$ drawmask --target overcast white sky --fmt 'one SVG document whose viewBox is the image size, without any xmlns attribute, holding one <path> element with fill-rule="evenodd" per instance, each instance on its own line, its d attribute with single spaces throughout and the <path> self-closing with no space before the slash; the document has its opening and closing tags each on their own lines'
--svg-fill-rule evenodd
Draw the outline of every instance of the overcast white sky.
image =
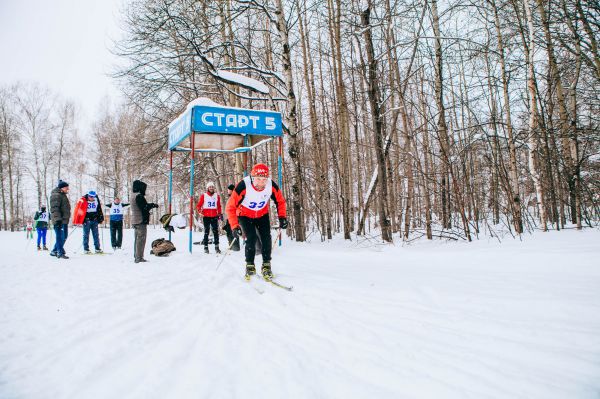
<svg viewBox="0 0 600 399">
<path fill-rule="evenodd" d="M 110 77 L 107 76 L 116 60 L 110 53 L 111 39 L 118 38 L 119 11 L 123 0 L 0 0 L 0 85 L 10 84 L 19 81 L 36 81 L 47 86 L 56 92 L 77 102 L 83 114 L 83 120 L 92 121 L 101 101 L 109 95 L 113 102 L 117 101 L 119 94 Z"/>
</svg>

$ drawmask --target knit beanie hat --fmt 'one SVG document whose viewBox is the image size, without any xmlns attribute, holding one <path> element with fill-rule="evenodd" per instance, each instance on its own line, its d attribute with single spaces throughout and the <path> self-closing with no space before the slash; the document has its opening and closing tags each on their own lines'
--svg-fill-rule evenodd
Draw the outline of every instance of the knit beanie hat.
<svg viewBox="0 0 600 399">
<path fill-rule="evenodd" d="M 269 171 L 268 167 L 264 164 L 255 164 L 251 171 L 251 176 L 253 176 L 268 177 L 269 173 Z"/>
</svg>

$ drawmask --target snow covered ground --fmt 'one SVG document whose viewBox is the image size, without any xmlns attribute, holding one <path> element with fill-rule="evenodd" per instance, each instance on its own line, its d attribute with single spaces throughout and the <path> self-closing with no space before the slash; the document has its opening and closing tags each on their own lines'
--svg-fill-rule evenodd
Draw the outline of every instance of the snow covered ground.
<svg viewBox="0 0 600 399">
<path fill-rule="evenodd" d="M 368 241 L 301 244 L 287 241 L 273 253 L 273 270 L 280 282 L 295 286 L 291 293 L 259 281 L 248 283 L 243 280 L 243 254 L 233 253 L 224 258 L 218 270 L 219 256 L 200 253 L 187 254 L 187 233 L 179 231 L 173 236 L 178 250 L 166 259 L 148 255 L 149 264 L 133 264 L 131 231 L 126 231 L 124 249 L 113 255 L 87 256 L 80 254 L 81 229 L 71 235 L 66 247 L 71 260 L 58 260 L 38 251 L 25 238 L 25 232 L 0 234 L 0 398 L 450 398 L 600 398 L 600 230 L 537 233 L 522 240 L 480 241 L 472 243 L 420 241 L 412 245 L 380 246 Z M 149 240 L 166 235 L 160 229 L 150 229 Z M 108 231 L 104 231 L 104 241 L 109 248 Z"/>
</svg>

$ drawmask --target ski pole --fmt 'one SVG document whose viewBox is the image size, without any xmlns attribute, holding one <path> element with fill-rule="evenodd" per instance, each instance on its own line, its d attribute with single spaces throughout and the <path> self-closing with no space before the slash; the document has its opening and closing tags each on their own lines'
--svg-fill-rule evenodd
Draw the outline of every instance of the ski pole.
<svg viewBox="0 0 600 399">
<path fill-rule="evenodd" d="M 219 268 L 225 258 L 230 252 L 233 245 L 236 241 L 237 239 L 239 242 L 239 235 L 236 235 L 236 236 L 229 245 L 225 253 L 220 261 L 217 266 L 215 270 L 216 271 L 218 271 Z"/>
<path fill-rule="evenodd" d="M 279 246 L 281 246 L 281 227 L 278 228 L 278 233 L 275 238 L 272 244 L 272 251 L 273 253 L 276 247 L 277 247 L 276 244 L 279 239 Z"/>
<path fill-rule="evenodd" d="M 63 249 L 66 242 L 69 236 L 73 235 L 75 231 L 76 231 L 78 227 L 81 227 L 78 225 L 74 225 L 74 227 L 71 233 L 72 234 L 68 234 L 63 244 Z M 80 250 L 83 245 L 83 240 L 81 240 L 81 244 L 80 245 L 74 253 L 76 253 Z"/>
<path fill-rule="evenodd" d="M 102 245 L 102 249 L 106 248 L 105 247 L 104 238 L 104 227 L 102 227 L 101 234 Z"/>
</svg>

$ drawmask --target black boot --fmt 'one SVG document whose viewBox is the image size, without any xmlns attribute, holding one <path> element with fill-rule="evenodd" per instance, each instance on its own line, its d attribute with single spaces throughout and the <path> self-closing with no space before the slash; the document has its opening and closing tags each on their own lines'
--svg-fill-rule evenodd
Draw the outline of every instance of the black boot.
<svg viewBox="0 0 600 399">
<path fill-rule="evenodd" d="M 263 276 L 266 280 L 271 280 L 273 277 L 271 266 L 270 262 L 263 262 L 261 272 Z"/>
<path fill-rule="evenodd" d="M 220 255 L 221 251 L 218 245 L 215 245 L 215 251 L 218 255 L 219 253 Z"/>
<path fill-rule="evenodd" d="M 205 245 L 204 247 L 204 251 L 207 255 L 209 252 L 209 250 L 208 245 Z"/>
</svg>

